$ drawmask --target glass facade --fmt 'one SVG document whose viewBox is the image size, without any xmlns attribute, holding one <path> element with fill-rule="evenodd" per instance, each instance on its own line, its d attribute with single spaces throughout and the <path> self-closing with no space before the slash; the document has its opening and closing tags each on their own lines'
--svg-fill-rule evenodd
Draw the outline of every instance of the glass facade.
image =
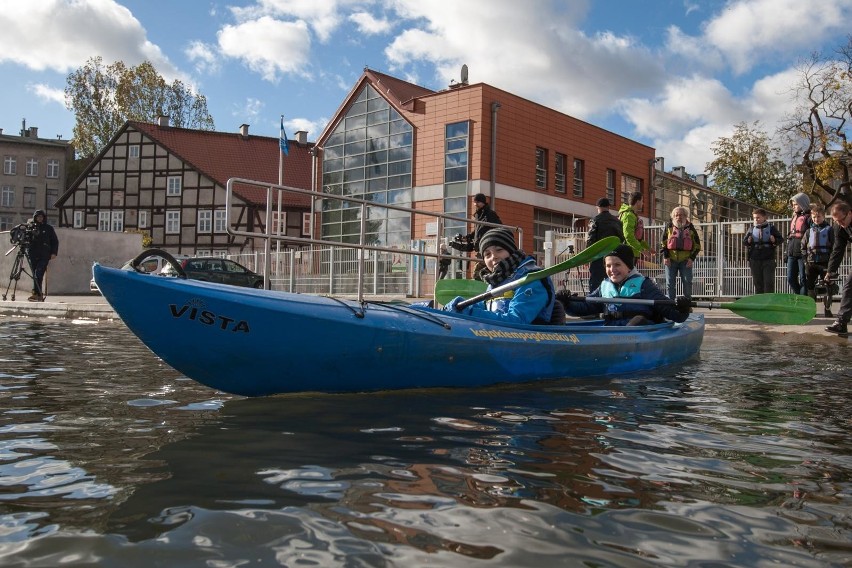
<svg viewBox="0 0 852 568">
<path fill-rule="evenodd" d="M 445 130 L 445 145 L 444 194 L 443 213 L 464 218 L 467 217 L 468 199 L 468 182 L 469 136 L 469 121 L 447 124 Z M 458 233 L 464 234 L 468 233 L 466 223 L 449 220 L 445 220 L 444 231 L 444 236 L 451 240 Z"/>
<path fill-rule="evenodd" d="M 353 103 L 334 129 L 325 146 L 322 165 L 323 176 L 322 183 L 323 192 L 335 196 L 350 196 L 377 203 L 411 207 L 412 183 L 413 129 L 372 86 L 366 85 L 358 94 Z M 378 208 L 367 207 L 366 244 L 381 246 L 409 246 L 411 237 L 411 214 Z M 360 205 L 336 199 L 325 199 L 322 206 L 321 225 L 321 238 L 347 243 L 359 243 L 361 216 Z"/>
</svg>

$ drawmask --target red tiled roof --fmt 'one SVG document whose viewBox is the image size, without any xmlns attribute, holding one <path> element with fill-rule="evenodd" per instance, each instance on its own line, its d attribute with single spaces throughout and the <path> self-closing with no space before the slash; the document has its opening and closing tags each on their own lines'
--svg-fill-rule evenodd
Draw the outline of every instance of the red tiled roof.
<svg viewBox="0 0 852 568">
<path fill-rule="evenodd" d="M 434 94 L 435 91 L 426 88 L 376 71 L 371 69 L 365 69 L 364 75 L 369 78 L 371 83 L 382 95 L 396 100 L 395 102 L 400 106 L 411 99 L 427 95 Z"/>
<path fill-rule="evenodd" d="M 239 133 L 230 133 L 159 126 L 155 124 L 133 121 L 129 121 L 128 126 L 141 132 L 164 147 L 203 174 L 224 187 L 229 178 L 236 177 L 277 184 L 279 164 L 279 138 L 250 135 L 246 138 Z M 311 189 L 311 156 L 309 150 L 313 144 L 300 145 L 290 139 L 289 154 L 283 158 L 283 185 L 303 189 Z M 234 192 L 245 201 L 259 205 L 266 205 L 266 190 L 261 187 L 234 187 Z M 310 208 L 310 196 L 284 192 L 281 206 Z"/>
</svg>

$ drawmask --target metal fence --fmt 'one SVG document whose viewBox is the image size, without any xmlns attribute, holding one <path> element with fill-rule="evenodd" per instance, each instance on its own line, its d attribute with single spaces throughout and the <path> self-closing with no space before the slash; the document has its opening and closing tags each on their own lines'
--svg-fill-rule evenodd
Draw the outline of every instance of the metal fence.
<svg viewBox="0 0 852 568">
<path fill-rule="evenodd" d="M 753 294 L 754 290 L 747 258 L 747 250 L 742 241 L 752 226 L 751 222 L 740 221 L 736 222 L 704 223 L 696 227 L 701 238 L 701 251 L 693 266 L 693 298 L 733 298 Z M 665 291 L 665 267 L 658 253 L 665 225 L 654 225 L 645 227 L 645 237 L 651 246 L 651 254 L 638 262 L 637 267 L 645 276 L 654 280 L 661 290 Z M 586 233 L 552 232 L 551 237 L 553 262 L 560 262 L 569 258 L 573 251 L 583 250 L 586 245 Z M 589 271 L 586 265 L 568 274 L 561 274 L 555 277 L 557 287 L 579 292 L 588 292 Z M 787 283 L 786 242 L 776 248 L 777 262 L 775 277 L 775 292 L 792 292 Z M 769 220 L 785 236 L 791 219 L 779 218 Z M 852 268 L 852 258 L 847 254 L 840 268 L 841 274 L 847 274 Z M 682 286 L 679 278 L 676 286 L 678 295 L 682 294 Z"/>
</svg>

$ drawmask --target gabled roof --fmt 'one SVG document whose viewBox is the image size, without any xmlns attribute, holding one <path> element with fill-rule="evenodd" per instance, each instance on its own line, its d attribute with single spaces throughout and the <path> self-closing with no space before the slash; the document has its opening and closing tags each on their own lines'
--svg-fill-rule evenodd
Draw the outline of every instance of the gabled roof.
<svg viewBox="0 0 852 568">
<path fill-rule="evenodd" d="M 197 170 L 224 187 L 229 178 L 236 177 L 277 184 L 279 175 L 279 138 L 250 135 L 244 138 L 241 134 L 168 127 L 143 122 L 129 121 L 127 125 L 138 130 L 163 146 Z M 289 154 L 283 158 L 283 185 L 303 189 L 311 189 L 311 157 L 309 150 L 312 144 L 301 146 L 290 139 Z M 234 190 L 245 201 L 259 205 L 266 205 L 266 189 L 258 187 L 239 187 Z M 282 206 L 310 207 L 309 197 L 285 192 L 282 199 Z"/>
<path fill-rule="evenodd" d="M 191 167 L 223 187 L 229 178 L 236 177 L 274 184 L 278 184 L 279 154 L 279 138 L 251 135 L 245 137 L 238 133 L 231 133 L 180 128 L 135 121 L 127 121 L 97 158 L 89 166 L 59 200 L 59 204 L 76 189 L 80 180 L 86 177 L 95 164 L 99 162 L 108 148 L 127 130 L 137 130 L 184 161 Z M 303 189 L 311 189 L 311 143 L 303 145 L 289 140 L 289 155 L 283 157 L 283 185 Z M 248 203 L 265 206 L 266 200 L 266 190 L 261 187 L 243 187 L 234 187 L 235 194 Z M 310 208 L 310 196 L 284 192 L 281 206 Z"/>
</svg>

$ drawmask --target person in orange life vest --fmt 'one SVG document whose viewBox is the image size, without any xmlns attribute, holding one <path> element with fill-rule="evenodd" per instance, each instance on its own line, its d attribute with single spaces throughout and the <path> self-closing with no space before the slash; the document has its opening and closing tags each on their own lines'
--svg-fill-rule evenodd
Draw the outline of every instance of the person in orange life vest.
<svg viewBox="0 0 852 568">
<path fill-rule="evenodd" d="M 758 208 L 753 211 L 754 225 L 743 239 L 743 243 L 747 250 L 747 255 L 756 294 L 765 293 L 773 293 L 775 289 L 776 249 L 783 237 L 775 226 L 767 222 L 767 213 L 765 209 Z"/>
<path fill-rule="evenodd" d="M 642 211 L 643 201 L 642 192 L 632 192 L 629 198 L 629 203 L 623 203 L 619 209 L 618 216 L 622 223 L 624 242 L 632 248 L 636 259 L 640 259 L 645 251 L 651 248 L 648 242 L 644 240 L 644 225 L 642 220 L 638 216 L 637 212 Z"/>
<path fill-rule="evenodd" d="M 787 238 L 787 280 L 793 292 L 797 294 L 807 294 L 807 289 L 805 268 L 801 245 L 801 240 L 810 225 L 810 199 L 805 193 L 796 193 L 790 200 L 793 213 Z"/>
<path fill-rule="evenodd" d="M 684 322 L 691 310 L 691 302 L 686 298 L 678 298 L 673 306 L 668 299 L 650 279 L 646 278 L 636 270 L 633 251 L 630 246 L 623 244 L 618 246 L 604 258 L 608 278 L 604 280 L 598 288 L 590 293 L 589 297 L 620 298 L 632 298 L 658 300 L 663 300 L 667 303 L 650 305 L 589 302 L 580 297 L 573 296 L 567 291 L 557 292 L 557 299 L 562 302 L 568 314 L 576 316 L 594 315 L 603 312 L 604 324 L 610 326 L 645 325 L 670 320 L 676 322 Z"/>
<path fill-rule="evenodd" d="M 821 205 L 811 205 L 811 223 L 801 241 L 802 255 L 805 259 L 805 267 L 807 294 L 816 300 L 816 288 L 817 282 L 827 271 L 828 262 L 834 241 L 834 232 L 832 227 L 826 219 L 824 209 Z M 823 317 L 833 317 L 830 310 L 827 306 Z M 826 293 L 830 294 L 827 287 Z"/>
<path fill-rule="evenodd" d="M 701 249 L 699 234 L 689 219 L 686 207 L 679 206 L 673 209 L 671 215 L 672 221 L 666 225 L 660 247 L 660 251 L 666 268 L 666 290 L 668 297 L 672 299 L 676 299 L 676 282 L 679 273 L 683 287 L 683 296 L 690 300 L 692 296 L 692 287 L 693 263 Z"/>
<path fill-rule="evenodd" d="M 832 211 L 832 217 L 835 222 L 834 233 L 835 238 L 828 264 L 828 269 L 825 276 L 826 284 L 836 279 L 838 275 L 838 271 L 848 244 L 852 241 L 852 211 L 849 203 L 841 201 L 834 204 Z M 844 335 L 848 333 L 847 326 L 852 316 L 852 273 L 850 273 L 843 284 L 841 300 L 836 321 L 824 329 L 829 332 Z"/>
</svg>

